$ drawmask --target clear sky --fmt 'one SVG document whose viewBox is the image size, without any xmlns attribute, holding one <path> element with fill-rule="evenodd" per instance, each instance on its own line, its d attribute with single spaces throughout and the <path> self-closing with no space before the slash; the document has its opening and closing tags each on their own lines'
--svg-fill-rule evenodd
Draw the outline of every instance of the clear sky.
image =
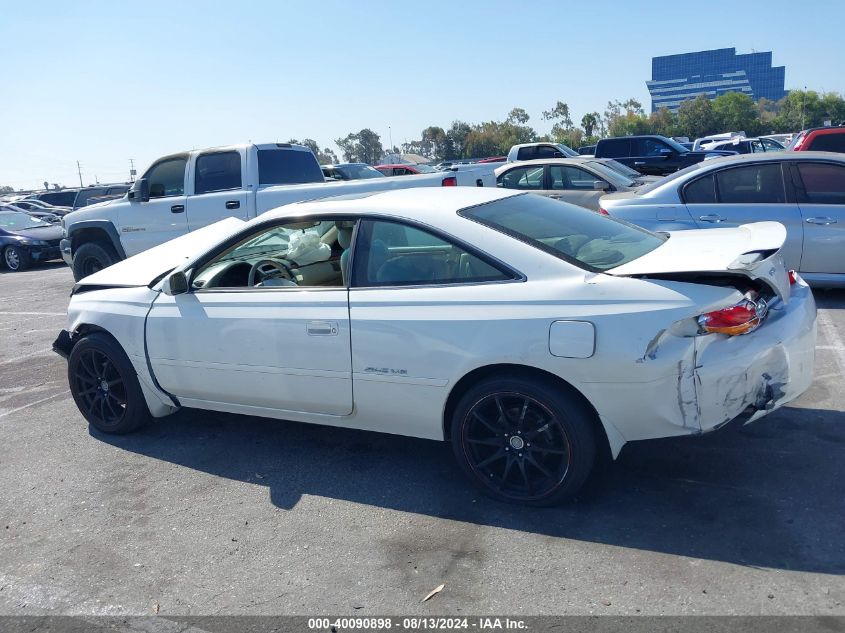
<svg viewBox="0 0 845 633">
<path fill-rule="evenodd" d="M 513 106 L 526 108 L 537 131 L 549 131 L 539 114 L 559 100 L 568 103 L 576 123 L 586 111 L 603 111 L 609 100 L 636 97 L 647 109 L 651 56 L 725 47 L 772 52 L 774 65 L 786 65 L 786 87 L 845 92 L 845 46 L 842 41 L 842 0 L 710 0 L 572 2 L 560 0 L 416 0 L 409 2 L 362 0 L 195 1 L 187 0 L 103 1 L 0 0 L 0 78 L 0 185 L 33 188 L 46 181 L 78 186 L 75 161 L 80 160 L 84 182 L 126 180 L 131 157 L 141 172 L 155 157 L 180 150 L 249 141 L 264 142 L 309 137 L 334 148 L 332 140 L 368 126 L 381 135 L 384 146 L 417 138 L 426 125 L 448 127 L 453 120 L 501 120 Z"/>
</svg>

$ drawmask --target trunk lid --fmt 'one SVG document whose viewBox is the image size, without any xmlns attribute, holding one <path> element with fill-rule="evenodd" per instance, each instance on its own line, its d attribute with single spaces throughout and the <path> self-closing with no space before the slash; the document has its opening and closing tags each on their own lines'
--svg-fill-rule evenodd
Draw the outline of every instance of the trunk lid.
<svg viewBox="0 0 845 633">
<path fill-rule="evenodd" d="M 786 303 L 789 299 L 790 285 L 788 274 L 780 250 L 786 238 L 786 228 L 778 222 L 760 222 L 731 228 L 701 229 L 671 232 L 663 245 L 639 258 L 605 272 L 617 276 L 648 276 L 673 275 L 681 273 L 721 274 L 741 275 L 764 282 Z"/>
</svg>

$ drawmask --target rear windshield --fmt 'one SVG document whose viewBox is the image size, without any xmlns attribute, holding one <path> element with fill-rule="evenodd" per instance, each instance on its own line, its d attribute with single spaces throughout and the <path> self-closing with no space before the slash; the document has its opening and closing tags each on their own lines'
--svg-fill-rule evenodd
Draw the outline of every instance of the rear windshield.
<svg viewBox="0 0 845 633">
<path fill-rule="evenodd" d="M 269 149 L 265 150 L 258 150 L 259 185 L 277 185 L 324 182 L 324 176 L 313 154 L 309 151 L 286 149 Z"/>
<path fill-rule="evenodd" d="M 461 210 L 459 214 L 527 243 L 564 260 L 590 270 L 608 270 L 635 260 L 660 246 L 667 238 L 626 223 L 577 206 L 533 194 L 523 194 Z"/>
</svg>

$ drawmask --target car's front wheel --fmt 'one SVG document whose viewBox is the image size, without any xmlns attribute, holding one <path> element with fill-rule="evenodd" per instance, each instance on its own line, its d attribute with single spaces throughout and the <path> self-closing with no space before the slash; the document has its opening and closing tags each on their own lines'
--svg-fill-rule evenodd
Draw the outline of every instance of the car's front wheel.
<svg viewBox="0 0 845 633">
<path fill-rule="evenodd" d="M 78 408 L 88 422 L 103 433 L 124 434 L 135 430 L 149 420 L 150 415 L 135 371 L 125 353 L 115 341 L 103 333 L 95 332 L 85 336 L 74 345 L 68 360 L 68 377 L 71 393 Z"/>
<path fill-rule="evenodd" d="M 589 411 L 573 396 L 553 383 L 520 378 L 491 378 L 483 381 L 471 388 L 461 399 L 454 412 L 451 429 L 453 451 L 463 470 L 488 495 L 503 501 L 539 506 L 553 505 L 571 498 L 584 484 L 592 470 L 596 454 L 596 441 Z"/>
<path fill-rule="evenodd" d="M 21 271 L 28 267 L 30 261 L 28 252 L 14 245 L 8 245 L 3 250 L 3 261 L 5 265 L 10 271 L 15 272 Z"/>
</svg>

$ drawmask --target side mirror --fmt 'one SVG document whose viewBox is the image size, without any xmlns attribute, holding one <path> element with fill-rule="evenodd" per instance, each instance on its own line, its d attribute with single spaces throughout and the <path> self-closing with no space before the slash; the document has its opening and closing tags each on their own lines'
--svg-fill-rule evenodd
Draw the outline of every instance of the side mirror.
<svg viewBox="0 0 845 633">
<path fill-rule="evenodd" d="M 134 184 L 127 194 L 130 201 L 143 202 L 148 202 L 150 198 L 149 181 L 145 178 L 139 178 Z"/>
<path fill-rule="evenodd" d="M 593 189 L 595 190 L 608 191 L 611 187 L 610 183 L 601 180 L 597 180 L 593 182 Z"/>
<path fill-rule="evenodd" d="M 186 274 L 180 270 L 169 275 L 165 280 L 162 287 L 162 292 L 167 295 L 172 296 L 186 293 L 188 290 L 188 282 Z"/>
</svg>

